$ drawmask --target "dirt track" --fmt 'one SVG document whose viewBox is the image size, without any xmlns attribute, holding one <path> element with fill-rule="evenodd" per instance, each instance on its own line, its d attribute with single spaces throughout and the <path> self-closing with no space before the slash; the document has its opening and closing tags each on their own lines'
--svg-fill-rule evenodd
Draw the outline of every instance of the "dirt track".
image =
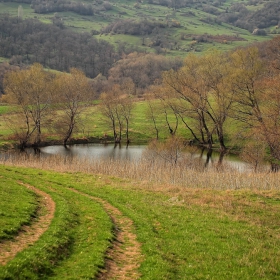
<svg viewBox="0 0 280 280">
<path fill-rule="evenodd" d="M 110 279 L 131 280 L 131 279 L 135 280 L 141 277 L 138 269 L 143 258 L 141 254 L 141 246 L 137 239 L 136 235 L 134 232 L 134 228 L 132 220 L 125 216 L 115 207 L 106 201 L 99 198 L 88 195 L 77 191 L 72 189 L 72 191 L 76 192 L 80 194 L 88 197 L 95 201 L 97 201 L 103 206 L 105 210 L 111 218 L 114 225 L 115 231 L 114 230 L 115 238 L 111 247 L 107 250 L 106 258 L 105 269 L 101 271 L 97 279 L 106 280 Z"/>
<path fill-rule="evenodd" d="M 39 215 L 38 219 L 34 219 L 34 220 L 30 226 L 25 226 L 21 227 L 19 234 L 12 240 L 8 240 L 0 243 L 0 265 L 4 265 L 14 258 L 17 253 L 28 247 L 38 240 L 43 233 L 47 230 L 54 216 L 55 210 L 55 203 L 52 199 L 50 195 L 34 187 L 27 184 L 19 183 L 20 184 L 35 192 L 35 193 L 41 197 L 41 203 L 38 212 Z M 42 211 L 45 214 L 41 214 Z"/>
</svg>

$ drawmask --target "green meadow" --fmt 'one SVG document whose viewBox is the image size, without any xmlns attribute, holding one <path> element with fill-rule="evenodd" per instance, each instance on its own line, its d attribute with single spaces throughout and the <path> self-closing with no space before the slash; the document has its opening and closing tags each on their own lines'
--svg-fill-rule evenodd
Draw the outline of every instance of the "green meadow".
<svg viewBox="0 0 280 280">
<path fill-rule="evenodd" d="M 280 200 L 279 190 L 257 190 L 258 186 L 249 189 L 229 190 L 224 182 L 224 190 L 213 189 L 191 183 L 187 188 L 156 184 L 98 174 L 88 174 L 81 172 L 60 172 L 1 165 L 1 187 L 14 194 L 21 193 L 22 204 L 17 205 L 19 213 L 33 213 L 30 209 L 26 211 L 25 205 L 32 205 L 34 199 L 22 186 L 18 186 L 19 182 L 31 185 L 51 195 L 56 204 L 56 214 L 49 228 L 36 243 L 24 250 L 5 266 L 0 267 L 0 279 L 72 279 L 94 279 L 100 270 L 104 269 L 107 249 L 113 241 L 114 223 L 100 202 L 91 198 L 101 199 L 119 209 L 122 215 L 133 221 L 133 230 L 141 247 L 141 257 L 138 270 L 141 279 L 278 279 L 280 275 L 280 242 L 279 238 Z M 5 216 L 4 222 L 7 226 L 12 220 L 16 224 L 20 223 L 13 218 Z M 9 207 L 15 207 L 18 201 L 11 199 Z M 6 211 L 5 206 L 1 203 L 1 214 Z M 124 241 L 123 247 L 129 246 Z M 1 198 L 5 196 L 2 189 Z M 23 221 L 23 217 L 18 218 Z"/>
</svg>

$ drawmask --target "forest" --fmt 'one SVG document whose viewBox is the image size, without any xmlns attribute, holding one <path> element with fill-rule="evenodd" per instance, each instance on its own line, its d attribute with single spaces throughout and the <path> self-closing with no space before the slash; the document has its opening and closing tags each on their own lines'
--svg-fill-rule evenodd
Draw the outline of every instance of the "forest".
<svg viewBox="0 0 280 280">
<path fill-rule="evenodd" d="M 0 89 L 3 94 L 2 82 L 3 74 L 9 67 L 22 67 L 37 62 L 41 64 L 46 68 L 62 71 L 70 71 L 71 67 L 80 68 L 88 78 L 98 78 L 93 83 L 100 88 L 100 76 L 113 80 L 124 78 L 131 78 L 139 89 L 147 87 L 157 79 L 161 78 L 161 71 L 168 70 L 172 68 L 176 69 L 182 62 L 178 59 L 172 59 L 152 54 L 138 53 L 133 54 L 134 50 L 121 44 L 117 49 L 104 40 L 99 40 L 95 39 L 88 33 L 77 33 L 70 30 L 62 29 L 54 25 L 48 25 L 32 19 L 20 20 L 16 18 L 6 17 L 0 19 L 0 56 L 9 58 L 9 63 L 0 64 Z M 112 75 L 109 73 L 117 73 Z M 127 74 L 120 74 L 125 72 Z"/>
</svg>

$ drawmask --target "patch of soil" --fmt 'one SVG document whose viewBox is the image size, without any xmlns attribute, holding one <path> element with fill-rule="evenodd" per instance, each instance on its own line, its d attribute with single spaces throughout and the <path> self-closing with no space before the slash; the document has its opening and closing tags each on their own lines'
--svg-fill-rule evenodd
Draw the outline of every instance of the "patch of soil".
<svg viewBox="0 0 280 280">
<path fill-rule="evenodd" d="M 184 34 L 184 39 L 190 38 L 194 38 L 194 40 L 197 40 L 203 42 L 213 42 L 222 43 L 238 41 L 247 41 L 247 40 L 241 37 L 232 35 L 224 35 L 226 34 L 220 35 L 214 35 L 206 34 L 200 35 L 190 34 L 186 34 L 185 36 Z"/>
<path fill-rule="evenodd" d="M 41 201 L 40 206 L 38 210 L 39 217 L 33 221 L 30 226 L 22 226 L 17 236 L 12 240 L 3 241 L 0 245 L 0 265 L 5 265 L 16 256 L 17 253 L 21 251 L 35 243 L 40 237 L 48 228 L 54 216 L 55 210 L 55 203 L 52 199 L 50 195 L 32 186 L 22 183 L 18 183 L 31 190 L 41 197 Z"/>
<path fill-rule="evenodd" d="M 223 43 L 227 41 L 229 42 L 238 41 L 247 41 L 247 40 L 241 37 L 236 36 L 224 35 L 208 35 L 209 39 L 215 42 Z"/>
<path fill-rule="evenodd" d="M 101 270 L 97 278 L 99 280 L 112 279 L 129 280 L 134 279 L 139 279 L 141 275 L 138 270 L 138 269 L 143 258 L 141 254 L 141 244 L 137 241 L 137 237 L 134 231 L 133 221 L 128 218 L 121 213 L 120 210 L 104 200 L 96 197 L 91 196 L 73 189 L 71 190 L 80 194 L 88 197 L 93 200 L 97 201 L 103 206 L 105 210 L 111 218 L 115 228 L 114 232 L 115 238 L 112 243 L 112 245 L 106 253 L 105 268 Z"/>
</svg>

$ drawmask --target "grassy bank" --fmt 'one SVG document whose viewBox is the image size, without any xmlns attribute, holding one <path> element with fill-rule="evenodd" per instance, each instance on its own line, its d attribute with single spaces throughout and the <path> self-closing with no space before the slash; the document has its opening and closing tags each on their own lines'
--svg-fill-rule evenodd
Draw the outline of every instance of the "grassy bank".
<svg viewBox="0 0 280 280">
<path fill-rule="evenodd" d="M 87 141 L 94 142 L 98 142 L 103 141 L 105 134 L 109 140 L 113 141 L 113 134 L 110 123 L 104 118 L 100 112 L 100 108 L 97 104 L 89 107 L 83 113 L 81 117 L 81 121 L 74 132 L 72 139 L 72 143 L 86 143 Z M 134 107 L 129 125 L 129 135 L 130 143 L 135 144 L 146 144 L 151 140 L 156 138 L 156 131 L 151 119 L 147 115 L 147 101 L 135 101 Z M 3 105 L 0 108 L 0 147 L 5 148 L 10 147 L 17 142 L 13 132 L 9 127 L 8 124 L 5 120 L 5 116 L 9 113 L 9 106 Z M 237 147 L 241 144 L 239 139 L 235 136 L 239 131 L 237 124 L 233 121 L 228 121 L 225 127 L 225 140 L 228 147 Z M 159 131 L 159 139 L 162 140 L 170 136 L 168 125 L 166 123 L 164 114 L 160 116 L 157 116 L 157 127 Z M 60 141 L 62 139 L 54 130 L 50 131 L 43 130 L 42 138 L 42 142 L 48 142 L 50 143 Z M 191 133 L 186 129 L 184 124 L 179 121 L 178 129 L 176 134 L 187 141 L 193 139 Z M 175 127 L 175 118 L 170 111 L 169 121 L 171 126 Z M 123 139 L 125 139 L 125 135 L 123 133 Z"/>
</svg>

